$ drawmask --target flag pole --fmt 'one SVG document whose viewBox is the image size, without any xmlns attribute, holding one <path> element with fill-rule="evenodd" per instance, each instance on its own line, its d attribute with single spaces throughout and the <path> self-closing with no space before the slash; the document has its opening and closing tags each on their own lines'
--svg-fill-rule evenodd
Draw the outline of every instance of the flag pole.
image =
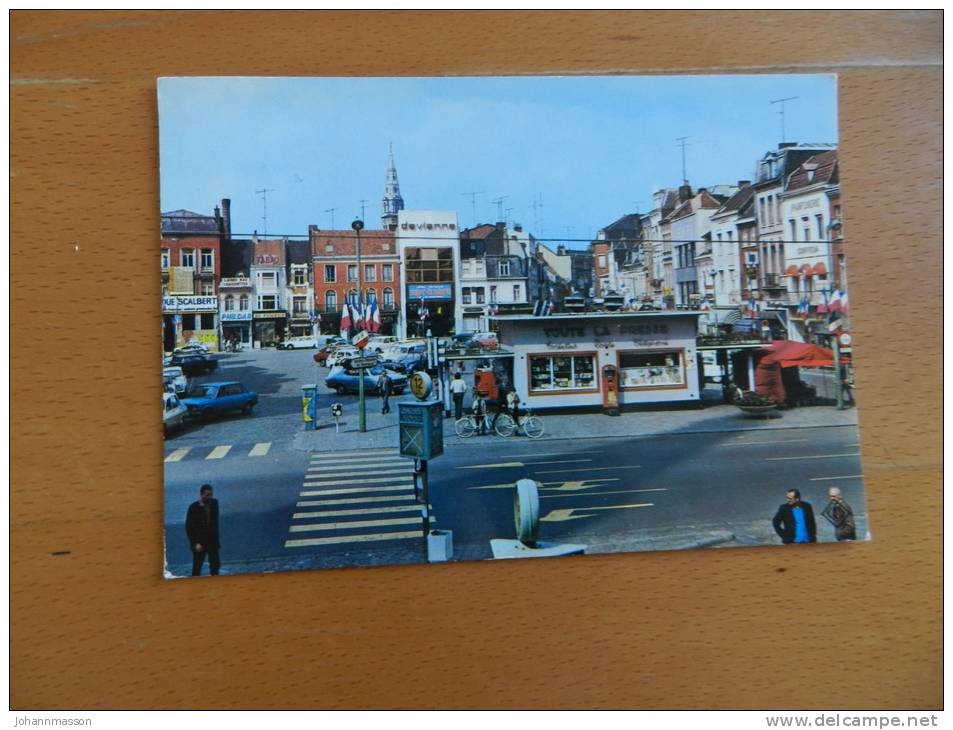
<svg viewBox="0 0 953 730">
<path fill-rule="evenodd" d="M 357 272 L 358 294 L 357 304 L 362 322 L 365 314 L 363 308 L 363 292 L 361 262 L 361 242 L 360 233 L 364 226 L 363 220 L 357 219 L 352 224 L 352 228 L 356 234 L 356 252 Z M 359 401 L 359 432 L 366 432 L 366 418 L 365 387 L 364 382 L 365 370 L 363 364 L 359 369 L 359 385 L 358 389 Z M 361 359 L 363 362 L 363 349 L 361 349 Z"/>
</svg>

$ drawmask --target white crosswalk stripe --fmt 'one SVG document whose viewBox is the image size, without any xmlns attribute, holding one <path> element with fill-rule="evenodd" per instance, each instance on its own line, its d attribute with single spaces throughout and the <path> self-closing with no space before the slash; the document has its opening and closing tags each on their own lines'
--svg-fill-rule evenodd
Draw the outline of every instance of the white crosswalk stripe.
<svg viewBox="0 0 953 730">
<path fill-rule="evenodd" d="M 165 462 L 177 462 L 182 460 L 191 450 L 190 448 L 179 448 L 174 451 L 165 457 Z"/>
<path fill-rule="evenodd" d="M 251 450 L 248 455 L 250 457 L 256 457 L 268 455 L 271 445 L 270 441 L 265 443 L 257 443 Z"/>
<path fill-rule="evenodd" d="M 413 539 L 423 540 L 422 506 L 417 502 L 414 489 L 413 462 L 400 457 L 392 450 L 318 454 L 311 454 L 289 530 L 289 538 L 285 542 L 285 548 L 309 548 L 368 543 L 382 543 L 381 547 L 393 541 L 395 546 Z M 436 522 L 431 509 L 430 522 Z M 307 533 L 318 533 L 310 538 Z"/>
<path fill-rule="evenodd" d="M 231 445 L 223 445 L 215 447 L 206 457 L 206 460 L 222 459 L 228 454 L 232 447 Z"/>
</svg>

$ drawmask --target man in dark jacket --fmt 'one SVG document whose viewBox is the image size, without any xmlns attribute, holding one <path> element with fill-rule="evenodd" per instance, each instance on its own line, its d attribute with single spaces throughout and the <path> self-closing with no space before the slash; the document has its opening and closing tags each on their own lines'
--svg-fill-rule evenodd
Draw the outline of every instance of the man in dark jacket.
<svg viewBox="0 0 953 730">
<path fill-rule="evenodd" d="M 378 378 L 378 390 L 382 400 L 382 414 L 386 414 L 390 413 L 389 398 L 392 392 L 392 386 L 393 382 L 385 369 Z"/>
<path fill-rule="evenodd" d="M 773 519 L 773 527 L 784 544 L 816 542 L 816 525 L 812 507 L 809 503 L 801 501 L 801 496 L 799 490 L 793 489 L 786 492 L 786 503 L 781 505 Z"/>
<path fill-rule="evenodd" d="M 213 491 L 211 484 L 203 484 L 200 488 L 200 499 L 189 506 L 186 519 L 186 530 L 193 556 L 193 565 L 192 576 L 199 576 L 206 557 L 208 556 L 210 575 L 218 575 L 220 566 L 219 551 L 219 506 L 218 501 L 212 497 Z"/>
</svg>

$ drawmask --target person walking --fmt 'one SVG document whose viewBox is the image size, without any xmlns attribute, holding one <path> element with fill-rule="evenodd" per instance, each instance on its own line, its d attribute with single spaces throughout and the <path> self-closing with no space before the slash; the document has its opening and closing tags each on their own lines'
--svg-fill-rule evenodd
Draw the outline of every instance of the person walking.
<svg viewBox="0 0 953 730">
<path fill-rule="evenodd" d="M 519 411 L 520 399 L 515 389 L 508 390 L 506 397 L 506 404 L 508 412 L 517 427 L 520 425 L 519 418 Z"/>
<path fill-rule="evenodd" d="M 220 567 L 219 516 L 219 501 L 213 498 L 213 488 L 209 483 L 200 486 L 200 499 L 189 506 L 186 518 L 186 530 L 193 557 L 192 576 L 199 576 L 204 562 L 207 556 L 211 576 L 218 575 Z"/>
<path fill-rule="evenodd" d="M 382 399 L 382 415 L 386 415 L 390 412 L 389 399 L 392 392 L 392 380 L 385 369 L 378 378 L 378 390 Z"/>
<path fill-rule="evenodd" d="M 812 506 L 808 503 L 801 500 L 800 492 L 796 488 L 786 491 L 786 502 L 780 506 L 772 522 L 774 529 L 784 544 L 799 543 L 816 543 L 816 525 Z"/>
<path fill-rule="evenodd" d="M 452 395 L 454 406 L 454 418 L 458 420 L 462 418 L 464 397 L 467 390 L 466 382 L 461 378 L 461 373 L 456 372 L 450 386 L 450 391 Z"/>
<path fill-rule="evenodd" d="M 851 508 L 842 497 L 840 488 L 831 485 L 828 492 L 830 500 L 821 514 L 832 524 L 835 530 L 835 536 L 838 541 L 851 541 L 856 539 L 856 531 L 853 513 Z"/>
</svg>

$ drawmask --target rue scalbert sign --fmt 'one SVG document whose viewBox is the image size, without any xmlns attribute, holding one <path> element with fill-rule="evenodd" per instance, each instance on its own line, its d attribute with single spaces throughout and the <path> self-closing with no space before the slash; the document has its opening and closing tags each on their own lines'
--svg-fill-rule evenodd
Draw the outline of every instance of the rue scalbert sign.
<svg viewBox="0 0 953 730">
<path fill-rule="evenodd" d="M 206 312 L 218 310 L 218 296 L 210 296 L 171 295 L 162 297 L 162 308 L 164 312 Z"/>
</svg>

